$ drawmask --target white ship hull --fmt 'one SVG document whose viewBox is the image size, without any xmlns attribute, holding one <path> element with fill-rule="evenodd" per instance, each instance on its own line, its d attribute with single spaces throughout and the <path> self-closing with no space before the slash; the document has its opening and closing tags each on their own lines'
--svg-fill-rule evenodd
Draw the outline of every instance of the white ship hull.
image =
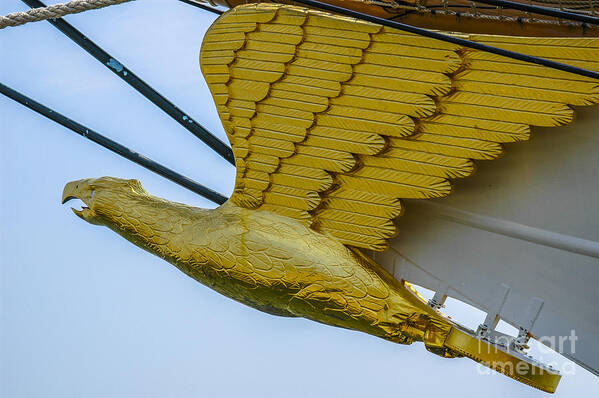
<svg viewBox="0 0 599 398">
<path fill-rule="evenodd" d="M 599 107 L 578 109 L 576 123 L 562 128 L 536 128 L 530 142 L 506 146 L 506 157 L 491 163 L 479 162 L 476 175 L 455 183 L 455 193 L 448 198 L 434 201 L 409 201 L 406 205 L 406 214 L 399 220 L 400 234 L 393 242 L 390 250 L 377 256 L 377 261 L 389 269 L 395 276 L 468 303 L 488 313 L 497 313 L 501 319 L 516 327 L 523 327 L 537 337 L 570 336 L 573 329 L 577 339 L 575 345 L 567 344 L 557 348 L 564 355 L 599 376 Z"/>
</svg>

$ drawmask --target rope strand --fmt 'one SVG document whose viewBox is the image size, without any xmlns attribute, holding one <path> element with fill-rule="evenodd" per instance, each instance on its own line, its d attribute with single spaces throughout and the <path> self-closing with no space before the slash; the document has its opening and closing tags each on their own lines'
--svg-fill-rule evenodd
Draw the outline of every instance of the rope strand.
<svg viewBox="0 0 599 398">
<path fill-rule="evenodd" d="M 17 12 L 9 14 L 5 16 L 0 16 L 0 29 L 11 26 L 17 26 L 32 22 L 40 21 L 53 18 L 59 18 L 68 15 L 118 4 L 128 2 L 134 0 L 74 0 L 66 3 L 62 3 L 40 8 L 36 8 L 23 12 Z"/>
</svg>

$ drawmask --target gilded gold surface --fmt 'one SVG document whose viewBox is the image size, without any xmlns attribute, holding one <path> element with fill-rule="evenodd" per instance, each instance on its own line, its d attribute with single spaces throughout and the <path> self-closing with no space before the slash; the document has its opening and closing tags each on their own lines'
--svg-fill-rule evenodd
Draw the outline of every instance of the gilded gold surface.
<svg viewBox="0 0 599 398">
<path fill-rule="evenodd" d="M 361 331 L 400 344 L 422 341 L 429 351 L 447 358 L 464 355 L 535 387 L 553 392 L 561 376 L 552 373 L 531 378 L 498 368 L 499 360 L 517 362 L 510 354 L 481 352 L 476 339 L 457 331 L 450 321 L 431 308 L 403 283 L 395 279 L 388 272 L 358 250 L 348 248 L 335 239 L 320 233 L 291 218 L 267 211 L 243 208 L 230 201 L 216 209 L 200 209 L 149 195 L 138 181 L 105 177 L 70 182 L 64 188 L 62 200 L 81 199 L 85 204 L 81 210 L 73 210 L 76 215 L 92 224 L 106 226 L 138 246 L 166 260 L 194 279 L 222 294 L 249 306 L 274 315 L 289 317 L 302 317 L 330 325 Z"/>
<path fill-rule="evenodd" d="M 233 9 L 218 18 L 206 34 L 200 57 L 201 66 L 236 157 L 237 175 L 233 201 L 241 206 L 272 211 L 298 220 L 349 245 L 382 252 L 399 230 L 394 221 L 404 211 L 401 199 L 443 198 L 453 191 L 451 179 L 468 177 L 475 171 L 474 161 L 496 159 L 504 153 L 503 144 L 529 140 L 532 126 L 560 126 L 574 121 L 574 107 L 599 103 L 599 88 L 593 79 L 567 73 L 356 20 L 297 7 L 268 4 L 250 4 Z M 530 38 L 465 34 L 471 40 L 599 71 L 599 38 Z"/>
<path fill-rule="evenodd" d="M 452 328 L 445 341 L 445 345 L 453 350 L 482 364 L 488 367 L 515 379 L 521 382 L 550 393 L 554 393 L 562 377 L 547 367 L 524 361 L 485 342 L 475 338 L 457 328 Z"/>
<path fill-rule="evenodd" d="M 323 2 L 375 16 L 429 29 L 500 35 L 574 37 L 586 36 L 591 37 L 599 37 L 599 27 L 587 24 L 583 29 L 582 24 L 558 22 L 553 18 L 540 15 L 533 15 L 523 12 L 497 7 L 488 8 L 482 4 L 475 8 L 469 0 L 452 0 L 446 1 L 440 0 L 414 1 L 410 0 L 397 2 L 390 0 L 324 0 Z M 206 3 L 213 3 L 231 8 L 244 4 L 255 2 L 266 2 L 262 0 L 206 0 Z M 277 0 L 271 2 L 293 4 L 291 0 Z M 555 0 L 553 7 L 561 6 L 560 0 Z M 520 1 L 526 4 L 535 4 L 524 0 Z M 417 7 L 424 7 L 415 13 Z M 535 5 L 550 6 L 546 3 Z M 395 8 L 395 4 L 401 5 Z M 435 13 L 430 12 L 434 9 Z"/>
<path fill-rule="evenodd" d="M 213 210 L 202 209 L 171 202 L 149 195 L 137 181 L 105 177 L 71 182 L 65 188 L 63 198 L 75 197 L 85 201 L 87 208 L 74 211 L 79 217 L 94 224 L 105 225 L 137 245 L 167 260 L 193 278 L 229 297 L 263 311 L 284 316 L 299 316 L 334 325 L 363 331 L 396 342 L 422 340 L 425 330 L 447 333 L 450 324 L 441 320 L 437 315 L 382 268 L 358 252 L 347 248 L 337 240 L 314 231 L 294 219 L 266 211 L 246 209 L 229 202 Z"/>
<path fill-rule="evenodd" d="M 137 181 L 105 177 L 71 182 L 64 187 L 63 201 L 73 198 L 80 198 L 86 205 L 82 210 L 73 210 L 79 217 L 93 224 L 106 226 L 140 247 L 168 261 L 196 280 L 229 297 L 262 311 L 277 315 L 306 318 L 336 326 L 362 331 L 391 341 L 403 343 L 426 340 L 431 342 L 432 348 L 446 355 L 442 344 L 438 344 L 448 332 L 451 326 L 381 267 L 357 251 L 347 248 L 337 240 L 319 233 L 297 221 L 271 212 L 243 208 L 230 201 L 214 210 L 196 208 L 150 196 Z"/>
<path fill-rule="evenodd" d="M 107 178 L 76 181 L 66 185 L 63 198 L 80 197 L 88 206 L 75 214 L 91 223 L 105 225 L 137 245 L 165 259 L 195 279 L 221 293 L 247 305 L 275 315 L 307 318 L 323 323 L 365 332 L 397 343 L 423 341 L 428 350 L 444 357 L 466 356 L 544 391 L 554 391 L 560 376 L 553 372 L 543 374 L 519 373 L 505 365 L 519 361 L 518 357 L 502 351 L 491 353 L 481 351 L 481 341 L 464 332 L 429 306 L 372 260 L 362 254 L 361 249 L 384 250 L 398 231 L 394 220 L 404 212 L 401 198 L 440 198 L 453 192 L 450 179 L 467 177 L 475 171 L 474 160 L 495 159 L 503 154 L 503 143 L 529 140 L 532 126 L 559 126 L 574 121 L 573 107 L 599 103 L 599 86 L 590 79 L 350 19 L 296 7 L 267 4 L 252 4 L 235 8 L 219 17 L 205 36 L 201 52 L 201 66 L 235 155 L 237 172 L 234 194 L 228 202 L 215 210 L 200 209 L 152 197 L 136 181 Z M 470 39 L 599 71 L 599 39 L 542 38 L 466 35 Z"/>
</svg>

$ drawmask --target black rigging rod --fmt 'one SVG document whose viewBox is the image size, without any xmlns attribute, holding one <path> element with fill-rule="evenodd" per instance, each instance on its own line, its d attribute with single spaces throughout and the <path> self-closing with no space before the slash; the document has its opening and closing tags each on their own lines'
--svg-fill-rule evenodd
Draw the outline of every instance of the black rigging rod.
<svg viewBox="0 0 599 398">
<path fill-rule="evenodd" d="M 554 8 L 521 3 L 504 0 L 474 0 L 474 2 L 498 6 L 507 9 L 512 9 L 543 15 L 550 16 L 566 20 L 578 21 L 585 23 L 599 25 L 599 18 L 591 16 L 561 10 Z"/>
<path fill-rule="evenodd" d="M 599 18 L 569 11 L 565 11 L 550 7 L 538 6 L 530 4 L 526 4 L 504 0 L 472 0 L 475 2 L 484 4 L 493 5 L 507 9 L 512 9 L 559 18 L 566 20 L 576 21 L 591 24 L 599 25 Z M 224 11 L 201 4 L 194 0 L 178 0 L 180 1 L 211 12 L 221 15 Z M 462 7 L 470 7 L 468 4 Z M 495 9 L 492 7 L 488 7 L 487 9 Z"/>
<path fill-rule="evenodd" d="M 182 2 L 207 11 L 220 15 L 224 13 L 224 11 L 219 9 L 207 6 L 198 2 L 199 1 L 191 0 L 178 0 Z"/>
<path fill-rule="evenodd" d="M 599 79 L 599 72 L 585 69 L 541 58 L 486 45 L 476 42 L 433 31 L 402 23 L 377 17 L 329 4 L 314 0 L 294 0 L 295 3 L 299 3 L 314 8 L 325 10 L 333 13 L 347 16 L 371 22 L 377 24 L 439 40 L 486 52 L 492 53 L 521 61 L 532 63 L 571 73 L 596 79 Z"/>
<path fill-rule="evenodd" d="M 222 204 L 228 199 L 220 194 L 138 153 L 88 128 L 16 91 L 5 85 L 0 82 L 0 93 L 12 99 L 84 137 L 120 155 L 125 158 L 142 166 L 218 204 Z"/>
<path fill-rule="evenodd" d="M 109 69 L 170 116 L 230 163 L 234 165 L 234 157 L 231 149 L 224 143 L 188 115 L 146 83 L 140 78 L 109 54 L 64 20 L 61 18 L 46 20 L 49 22 Z M 21 0 L 32 8 L 45 7 L 45 4 L 38 0 Z"/>
</svg>

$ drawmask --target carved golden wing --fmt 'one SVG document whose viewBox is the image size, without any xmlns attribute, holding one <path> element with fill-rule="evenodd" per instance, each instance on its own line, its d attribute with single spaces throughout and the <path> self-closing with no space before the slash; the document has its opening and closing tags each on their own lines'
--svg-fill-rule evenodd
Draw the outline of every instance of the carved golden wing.
<svg viewBox="0 0 599 398">
<path fill-rule="evenodd" d="M 206 34 L 201 51 L 201 65 L 235 155 L 237 166 L 236 186 L 231 200 L 243 206 L 268 210 L 301 220 L 319 231 L 333 235 L 345 244 L 375 250 L 384 250 L 397 231 L 394 219 L 403 213 L 401 198 L 436 198 L 448 195 L 453 190 L 449 179 L 470 176 L 474 170 L 473 159 L 493 159 L 502 155 L 504 142 L 524 141 L 530 137 L 530 126 L 558 126 L 572 122 L 574 113 L 570 105 L 589 105 L 599 102 L 599 84 L 591 79 L 351 19 L 297 7 L 269 4 L 250 4 L 228 11 L 215 22 Z M 476 35 L 468 35 L 470 40 L 599 71 L 599 39 L 559 38 L 528 38 Z"/>
</svg>

